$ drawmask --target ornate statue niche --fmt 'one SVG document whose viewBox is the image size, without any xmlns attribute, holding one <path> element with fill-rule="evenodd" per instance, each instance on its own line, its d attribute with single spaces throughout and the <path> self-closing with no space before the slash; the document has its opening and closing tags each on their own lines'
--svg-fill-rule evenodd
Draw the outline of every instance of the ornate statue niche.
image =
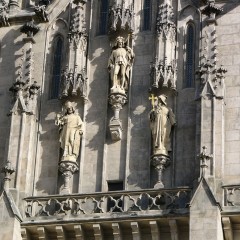
<svg viewBox="0 0 240 240">
<path fill-rule="evenodd" d="M 74 172 L 78 171 L 79 167 L 78 166 L 77 159 L 79 155 L 81 137 L 83 133 L 83 123 L 80 116 L 76 112 L 72 102 L 67 101 L 65 104 L 65 112 L 62 114 L 57 114 L 55 123 L 59 128 L 59 138 L 61 153 L 61 157 L 59 165 L 59 169 L 62 174 L 64 178 L 64 185 L 60 191 L 62 193 L 70 193 L 70 180 Z"/>
<path fill-rule="evenodd" d="M 87 98 L 87 72 L 86 65 L 87 43 L 87 35 L 85 17 L 85 9 L 84 5 L 86 4 L 87 0 L 74 0 L 71 6 L 71 18 L 68 36 L 69 45 L 68 50 L 68 59 L 66 67 L 62 70 L 61 77 L 60 91 L 59 98 L 62 99 L 67 99 L 70 97 L 82 97 L 86 102 Z"/>
<path fill-rule="evenodd" d="M 154 187 L 155 188 L 163 188 L 164 186 L 162 180 L 162 173 L 165 168 L 169 165 L 170 161 L 169 152 L 173 151 L 172 150 L 171 143 L 171 136 L 172 126 L 176 125 L 176 121 L 175 116 L 171 108 L 168 107 L 166 102 L 167 96 L 163 94 L 157 97 L 152 96 L 150 99 L 152 102 L 153 109 L 150 112 L 150 125 L 152 136 L 152 147 L 153 153 L 151 161 L 152 164 L 158 172 L 158 180 Z"/>
<path fill-rule="evenodd" d="M 114 111 L 114 117 L 111 118 L 109 126 L 110 127 L 111 135 L 113 140 L 121 140 L 122 130 L 121 122 L 119 118 L 119 113 L 123 106 L 127 101 L 127 93 L 129 85 L 130 79 L 130 74 L 134 58 L 134 54 L 132 49 L 127 45 L 123 37 L 119 36 L 116 39 L 110 58 L 109 57 L 108 67 L 110 75 L 111 85 L 110 89 L 109 102 L 111 104 Z"/>
<path fill-rule="evenodd" d="M 164 88 L 174 92 L 176 89 L 176 82 L 177 68 L 175 55 L 176 41 L 176 25 L 174 22 L 174 17 L 172 3 L 168 0 L 164 0 L 162 4 L 159 5 L 159 9 L 157 17 L 156 26 L 156 43 L 155 58 L 151 66 L 150 65 L 151 70 L 150 75 L 153 89 L 160 89 Z"/>
<path fill-rule="evenodd" d="M 131 73 L 134 57 L 133 50 L 129 47 L 132 46 L 132 38 L 134 30 L 134 17 L 133 0 L 114 0 L 112 5 L 109 9 L 109 17 L 108 21 L 109 25 L 109 38 L 112 46 L 113 46 L 110 58 L 109 57 L 108 67 L 110 78 L 110 85 L 109 104 L 111 105 L 114 112 L 114 116 L 110 120 L 109 127 L 111 135 L 112 140 L 116 141 L 121 140 L 122 136 L 122 124 L 119 115 L 120 111 L 127 102 L 127 94 L 129 86 L 131 79 Z"/>
</svg>

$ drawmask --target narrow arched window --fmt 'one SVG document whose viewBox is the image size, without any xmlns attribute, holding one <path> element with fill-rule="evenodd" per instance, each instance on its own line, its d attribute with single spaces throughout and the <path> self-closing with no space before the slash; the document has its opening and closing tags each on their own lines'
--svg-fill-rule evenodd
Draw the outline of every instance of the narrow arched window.
<svg viewBox="0 0 240 240">
<path fill-rule="evenodd" d="M 51 86 L 50 97 L 51 99 L 55 99 L 58 98 L 59 92 L 60 83 L 61 77 L 62 59 L 63 47 L 63 40 L 61 36 L 57 36 L 54 41 L 53 50 L 53 61 L 52 78 L 52 82 Z"/>
<path fill-rule="evenodd" d="M 195 35 L 194 26 L 193 24 L 188 24 L 187 28 L 186 43 L 186 68 L 185 83 L 185 87 L 187 88 L 194 87 L 194 78 L 195 66 L 194 68 L 195 63 L 194 44 Z"/>
<path fill-rule="evenodd" d="M 149 30 L 151 30 L 151 0 L 144 0 L 143 11 L 143 26 L 142 30 L 144 31 Z"/>
<path fill-rule="evenodd" d="M 107 33 L 107 29 L 108 13 L 108 0 L 100 0 L 100 14 L 99 25 L 99 29 L 98 33 L 99 35 L 103 35 Z"/>
</svg>

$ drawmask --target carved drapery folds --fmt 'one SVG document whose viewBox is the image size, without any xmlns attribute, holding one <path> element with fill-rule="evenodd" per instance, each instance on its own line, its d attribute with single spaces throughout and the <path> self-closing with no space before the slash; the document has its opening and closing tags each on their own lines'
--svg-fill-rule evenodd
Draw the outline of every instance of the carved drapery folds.
<svg viewBox="0 0 240 240">
<path fill-rule="evenodd" d="M 176 123 L 175 116 L 171 109 L 167 105 L 167 101 L 166 103 L 167 96 L 163 94 L 157 97 L 152 96 L 151 101 L 152 99 L 152 106 L 153 108 L 149 114 L 150 118 L 150 125 L 152 136 L 152 150 L 153 154 L 151 158 L 151 163 L 158 172 L 158 178 L 157 182 L 153 188 L 163 188 L 164 186 L 162 179 L 162 174 L 164 170 L 170 163 L 170 157 L 168 153 L 172 151 L 171 140 L 171 134 L 172 128 Z"/>
<path fill-rule="evenodd" d="M 69 58 L 68 63 L 65 68 L 62 72 L 61 77 L 60 98 L 66 98 L 72 96 L 79 96 L 86 100 L 87 98 L 87 87 L 86 64 L 86 60 L 87 40 L 87 36 L 85 24 L 85 18 L 83 10 L 84 10 L 84 4 L 87 2 L 82 0 L 77 0 L 73 2 L 75 3 L 75 7 L 71 9 L 72 15 L 68 36 L 69 42 Z"/>
<path fill-rule="evenodd" d="M 114 3 L 109 9 L 109 37 L 111 42 L 112 50 L 108 63 L 108 67 L 110 80 L 110 85 L 109 104 L 111 105 L 114 112 L 114 116 L 110 120 L 109 127 L 112 139 L 112 140 L 116 141 L 121 140 L 122 136 L 122 126 L 119 114 L 120 111 L 127 102 L 128 98 L 127 94 L 128 92 L 131 80 L 131 75 L 132 67 L 134 59 L 134 53 L 131 47 L 132 43 L 132 38 L 134 30 L 134 19 L 133 2 L 129 0 L 130 1 L 124 1 L 120 0 L 118 1 L 114 1 Z"/>
<path fill-rule="evenodd" d="M 59 128 L 59 134 L 60 134 L 59 138 L 61 153 L 61 158 L 59 164 L 59 170 L 62 174 L 64 182 L 63 186 L 59 189 L 61 193 L 70 193 L 70 180 L 74 172 L 78 171 L 78 166 L 77 159 L 79 155 L 80 146 L 81 142 L 81 137 L 83 133 L 83 123 L 80 116 L 75 112 L 75 108 L 71 102 L 67 101 L 65 104 L 65 110 L 63 114 L 58 114 L 55 123 Z"/>
<path fill-rule="evenodd" d="M 176 36 L 176 26 L 173 19 L 173 9 L 169 1 L 165 0 L 164 3 L 159 6 L 159 8 L 156 26 L 157 37 L 156 42 L 156 54 L 155 59 L 153 63 L 150 68 L 151 70 L 150 74 L 152 83 L 152 87 L 157 89 L 166 88 L 176 90 L 176 75 L 177 69 L 175 56 Z"/>
</svg>

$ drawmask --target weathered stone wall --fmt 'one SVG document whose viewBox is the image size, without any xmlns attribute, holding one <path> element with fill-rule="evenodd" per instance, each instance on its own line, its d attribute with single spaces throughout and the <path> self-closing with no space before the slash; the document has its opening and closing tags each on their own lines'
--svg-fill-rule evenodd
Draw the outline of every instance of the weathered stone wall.
<svg viewBox="0 0 240 240">
<path fill-rule="evenodd" d="M 240 7 L 239 3 L 230 2 L 228 3 L 222 3 L 221 5 L 224 10 L 221 16 L 219 16 L 217 29 L 219 57 L 220 61 L 227 69 L 225 84 L 226 84 L 226 95 L 225 102 L 226 106 L 225 117 L 225 151 L 224 174 L 224 178 L 223 180 L 224 184 L 239 184 L 240 178 L 239 166 L 240 162 L 240 134 L 239 121 L 240 113 L 240 94 L 239 90 L 240 74 L 240 63 L 239 59 L 240 55 L 240 38 L 239 25 L 240 21 L 239 17 L 240 11 Z"/>
</svg>

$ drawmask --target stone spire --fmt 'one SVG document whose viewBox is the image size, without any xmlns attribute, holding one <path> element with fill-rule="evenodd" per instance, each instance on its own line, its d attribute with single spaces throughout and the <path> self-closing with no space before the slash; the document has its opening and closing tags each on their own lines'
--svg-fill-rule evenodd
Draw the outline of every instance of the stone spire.
<svg viewBox="0 0 240 240">
<path fill-rule="evenodd" d="M 156 25 L 157 38 L 156 39 L 156 48 L 155 59 L 151 67 L 151 74 L 152 86 L 155 88 L 168 88 L 176 90 L 176 72 L 177 72 L 175 55 L 176 39 L 176 26 L 174 20 L 173 8 L 170 0 L 165 0 L 159 7 Z"/>
</svg>

